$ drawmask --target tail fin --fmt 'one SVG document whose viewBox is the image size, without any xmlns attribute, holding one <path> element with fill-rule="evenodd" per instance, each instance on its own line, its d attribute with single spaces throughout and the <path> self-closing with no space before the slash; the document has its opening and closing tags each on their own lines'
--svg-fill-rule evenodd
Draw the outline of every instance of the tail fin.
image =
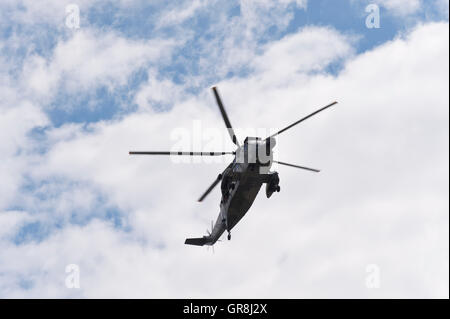
<svg viewBox="0 0 450 319">
<path fill-rule="evenodd" d="M 203 238 L 188 238 L 185 240 L 185 244 L 190 245 L 202 246 L 206 244 L 207 242 L 207 238 L 205 237 L 201 237 Z"/>
</svg>

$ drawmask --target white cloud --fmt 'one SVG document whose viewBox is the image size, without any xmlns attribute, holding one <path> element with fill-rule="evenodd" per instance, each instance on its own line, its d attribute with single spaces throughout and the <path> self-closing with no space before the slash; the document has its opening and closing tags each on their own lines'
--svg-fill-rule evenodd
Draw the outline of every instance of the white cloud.
<svg viewBox="0 0 450 319">
<path fill-rule="evenodd" d="M 29 26 L 33 26 L 45 24 L 50 25 L 60 30 L 66 28 L 65 22 L 67 14 L 66 11 L 66 7 L 70 4 L 76 4 L 80 10 L 80 26 L 83 27 L 87 26 L 89 22 L 87 13 L 93 6 L 111 5 L 108 0 L 79 0 L 72 2 L 49 0 L 42 0 L 38 2 L 31 0 L 3 0 L 0 5 L 2 9 L 0 13 L 5 15 L 5 17 L 21 23 L 22 27 Z M 131 5 L 136 0 L 122 0 L 118 1 L 115 1 L 115 5 L 127 7 Z"/>
<path fill-rule="evenodd" d="M 157 24 L 158 27 L 163 27 L 173 25 L 178 25 L 195 16 L 198 11 L 206 7 L 208 2 L 200 0 L 196 0 L 194 1 L 190 1 L 186 4 L 181 5 L 177 3 L 175 7 L 162 14 L 161 15 Z"/>
<path fill-rule="evenodd" d="M 239 73 L 249 65 L 260 49 L 260 43 L 279 37 L 280 33 L 288 27 L 294 16 L 293 8 L 306 10 L 307 1 L 279 1 L 267 0 L 263 1 L 243 0 L 239 2 L 239 13 L 230 16 L 229 11 L 237 5 L 232 2 L 219 2 L 214 6 L 203 8 L 214 18 L 204 33 L 214 36 L 197 38 L 195 51 L 198 55 L 199 77 L 189 76 L 188 81 L 194 82 L 196 86 L 208 86 L 214 79 L 221 78 L 229 73 Z M 180 24 L 179 35 L 187 32 Z M 191 37 L 196 35 L 187 35 Z"/>
<path fill-rule="evenodd" d="M 0 239 L 4 239 L 6 237 L 12 236 L 18 232 L 20 226 L 27 222 L 30 222 L 34 220 L 28 213 L 20 211 L 7 211 L 3 212 L 0 212 L 0 223 L 2 226 L 0 229 Z"/>
<path fill-rule="evenodd" d="M 85 90 L 102 85 L 108 86 L 112 88 L 118 85 L 124 85 L 133 71 L 145 66 L 170 59 L 170 49 L 176 44 L 171 40 L 156 39 L 145 41 L 136 41 L 127 39 L 112 33 L 105 33 L 88 29 L 77 32 L 66 41 L 61 42 L 57 45 L 51 58 L 47 60 L 37 55 L 29 57 L 24 67 L 23 78 L 32 94 L 45 97 L 55 95 L 60 85 L 70 92 L 76 92 L 80 90 Z"/>
<path fill-rule="evenodd" d="M 281 82 L 283 77 L 289 81 L 289 76 L 299 73 L 306 73 L 310 71 L 320 71 L 331 63 L 347 58 L 352 55 L 353 50 L 352 43 L 352 39 L 343 35 L 332 29 L 312 27 L 310 28 L 304 28 L 301 33 L 290 35 L 285 37 L 279 41 L 269 43 L 266 47 L 267 48 L 262 55 L 255 58 L 252 64 L 258 72 L 270 72 L 270 80 Z"/>
<path fill-rule="evenodd" d="M 430 1 L 416 0 L 375 0 L 374 2 L 383 7 L 391 14 L 400 18 L 406 18 L 423 12 L 428 20 L 432 17 L 436 17 L 436 13 L 439 21 L 440 19 L 448 20 L 448 0 L 434 0 Z"/>
<path fill-rule="evenodd" d="M 2 182 L 0 185 L 0 210 L 16 196 L 23 179 L 22 175 L 29 163 L 30 159 L 30 153 L 33 152 L 34 146 L 28 135 L 31 129 L 49 124 L 47 118 L 43 112 L 36 106 L 26 101 L 8 100 L 0 104 L 0 134 L 1 138 L 0 143 L 0 174 L 2 177 Z"/>
<path fill-rule="evenodd" d="M 403 17 L 417 13 L 418 11 L 422 9 L 422 0 L 374 0 L 375 3 L 382 6 L 387 9 L 389 13 L 398 16 Z"/>
<path fill-rule="evenodd" d="M 141 109 L 145 109 L 150 111 L 154 108 L 159 108 L 157 104 L 161 104 L 164 106 L 176 104 L 177 102 L 181 102 L 181 99 L 186 97 L 183 94 L 183 90 L 182 86 L 174 83 L 171 80 L 163 78 L 159 78 L 157 72 L 153 70 L 149 70 L 148 75 L 148 80 L 145 84 L 140 87 L 138 92 L 135 97 L 135 102 Z"/>
</svg>

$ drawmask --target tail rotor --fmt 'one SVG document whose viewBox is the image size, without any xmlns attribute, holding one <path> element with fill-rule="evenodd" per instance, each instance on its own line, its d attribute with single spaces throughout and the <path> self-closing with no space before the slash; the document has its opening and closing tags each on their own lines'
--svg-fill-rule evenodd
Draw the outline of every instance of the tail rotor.
<svg viewBox="0 0 450 319">
<path fill-rule="evenodd" d="M 214 228 L 214 222 L 215 221 L 211 220 L 211 230 L 207 229 L 206 231 L 209 237 L 212 233 Z M 207 250 L 209 250 L 211 248 L 213 254 L 215 254 L 214 243 L 213 245 L 209 245 L 207 246 Z M 220 239 L 216 241 L 221 241 Z"/>
</svg>

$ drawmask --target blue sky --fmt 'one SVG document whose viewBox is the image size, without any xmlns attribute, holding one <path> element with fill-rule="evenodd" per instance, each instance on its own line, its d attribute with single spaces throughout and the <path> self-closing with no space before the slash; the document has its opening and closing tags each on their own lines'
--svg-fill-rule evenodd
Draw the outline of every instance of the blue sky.
<svg viewBox="0 0 450 319">
<path fill-rule="evenodd" d="M 253 296 L 260 286 L 274 291 L 261 296 L 320 296 L 343 297 L 442 296 L 448 294 L 448 212 L 448 178 L 442 178 L 443 162 L 448 162 L 448 149 L 437 147 L 448 140 L 448 101 L 448 1 L 394 0 L 201 1 L 151 2 L 137 0 L 107 1 L 81 0 L 75 3 L 80 11 L 80 28 L 68 28 L 65 2 L 48 0 L 43 3 L 25 0 L 1 2 L 0 9 L 0 122 L 3 131 L 0 200 L 0 261 L 0 296 L 119 297 L 203 296 L 207 282 L 199 283 L 199 290 L 189 291 L 189 281 L 173 282 L 171 278 L 181 260 L 188 260 L 183 275 L 193 277 L 197 260 L 216 265 L 228 257 L 245 256 L 245 248 L 224 248 L 223 255 L 211 261 L 210 255 L 187 250 L 177 243 L 191 232 L 201 232 L 216 215 L 218 195 L 199 208 L 193 201 L 220 168 L 219 164 L 199 166 L 176 165 L 165 159 L 130 160 L 125 154 L 131 148 L 169 148 L 174 128 L 192 128 L 192 120 L 202 120 L 203 126 L 222 127 L 208 88 L 219 83 L 235 126 L 277 127 L 329 100 L 338 99 L 343 105 L 341 115 L 314 125 L 305 124 L 309 134 L 290 141 L 300 147 L 298 151 L 287 150 L 284 156 L 299 157 L 329 167 L 324 194 L 337 207 L 319 206 L 318 190 L 325 186 L 307 176 L 301 185 L 290 175 L 286 175 L 287 190 L 277 209 L 293 212 L 298 207 L 291 189 L 298 188 L 309 195 L 301 209 L 326 218 L 291 216 L 293 228 L 285 234 L 295 233 L 295 221 L 318 229 L 279 253 L 273 246 L 273 260 L 283 260 L 278 268 L 261 273 L 250 276 L 252 264 L 228 268 L 248 275 L 241 285 L 243 296 Z M 352 249 L 348 264 L 336 257 L 322 273 L 292 281 L 310 287 L 306 292 L 289 285 L 280 273 L 289 270 L 309 252 L 331 249 L 326 242 L 318 242 L 319 248 L 307 240 L 329 229 L 326 211 L 342 212 L 335 222 L 357 220 L 364 232 L 394 243 L 392 252 L 383 254 L 375 241 L 368 240 L 365 246 Z M 405 249 L 405 275 L 377 293 L 356 286 L 341 294 L 339 276 L 353 283 L 356 269 L 363 269 L 370 260 L 378 258 L 390 277 L 398 275 L 393 254 Z M 86 289 L 68 290 L 60 283 L 65 274 L 57 271 L 70 263 L 80 264 L 86 275 Z M 390 224 L 392 228 L 373 228 L 358 216 L 347 217 L 345 211 L 369 213 L 377 206 L 385 213 L 371 223 Z M 418 233 L 415 238 L 392 233 L 403 221 L 406 206 L 415 212 L 407 224 Z M 367 5 L 376 3 L 380 10 L 380 28 L 366 28 Z M 410 171 L 426 161 L 430 168 L 420 173 L 421 188 L 410 187 Z M 407 241 L 437 248 L 418 257 L 402 246 Z M 108 289 L 102 271 L 131 286 L 123 291 Z M 332 165 L 346 164 L 343 148 L 356 160 L 354 173 Z M 139 277 L 127 278 L 118 274 L 141 276 L 144 268 L 151 270 L 145 282 L 160 290 L 149 293 Z M 248 218 L 242 232 L 247 235 L 265 223 Z M 324 262 L 322 257 L 312 252 L 311 264 L 301 271 L 306 274 Z M 401 289 L 404 279 L 421 277 L 411 291 Z M 269 218 L 274 208 L 261 203 L 254 210 Z M 412 267 L 426 255 L 434 264 L 418 269 Z M 217 280 L 226 287 L 220 296 L 232 296 L 237 287 Z M 388 170 L 413 157 L 415 161 L 398 172 Z M 424 217 L 420 202 L 434 208 L 432 216 Z M 332 187 L 339 180 L 349 180 L 336 194 Z M 367 180 L 373 180 L 371 194 L 362 193 Z M 435 255 L 442 247 L 447 249 L 444 261 Z M 447 286 L 436 284 L 447 270 Z M 282 237 L 277 244 L 284 247 L 293 240 Z M 152 266 L 160 257 L 166 269 Z M 358 200 L 351 204 L 347 194 L 354 194 Z M 122 254 L 132 261 L 116 262 Z M 330 233 L 347 240 L 335 228 Z M 98 266 L 89 262 L 89 257 L 100 261 Z M 409 142 L 416 133 L 417 147 Z M 102 282 L 97 288 L 88 280 Z M 411 110 L 402 107 L 412 101 Z M 273 225 L 285 222 L 282 216 Z M 317 149 L 321 141 L 326 150 Z M 256 238 L 245 237 L 248 244 Z M 336 163 L 325 161 L 336 157 Z M 325 134 L 337 139 L 329 141 Z"/>
<path fill-rule="evenodd" d="M 245 73 L 246 69 L 241 65 L 229 69 L 226 74 L 216 75 L 205 75 L 207 71 L 199 66 L 200 58 L 207 58 L 207 51 L 203 50 L 206 42 L 220 35 L 213 32 L 216 24 L 214 11 L 224 9 L 230 19 L 240 15 L 240 6 L 238 2 L 222 3 L 206 6 L 208 10 L 202 10 L 179 24 L 156 29 L 157 22 L 164 12 L 175 9 L 181 6 L 188 7 L 190 3 L 173 3 L 167 7 L 157 1 L 153 3 L 139 2 L 135 5 L 123 6 L 118 3 L 104 1 L 86 8 L 80 7 L 81 14 L 80 21 L 81 28 L 92 28 L 113 32 L 130 39 L 140 40 L 161 37 L 178 38 L 181 27 L 190 33 L 184 44 L 177 47 L 171 54 L 171 62 L 158 67 L 158 76 L 187 86 L 193 93 L 203 89 L 204 83 L 189 85 L 189 76 L 204 76 L 211 83 Z M 274 24 L 266 29 L 255 38 L 256 44 L 260 46 L 267 42 L 276 40 L 297 32 L 300 28 L 311 25 L 331 27 L 343 33 L 355 37 L 355 53 L 359 54 L 394 38 L 401 32 L 404 32 L 419 21 L 439 21 L 445 16 L 430 2 L 424 2 L 421 9 L 406 18 L 392 12 L 380 4 L 381 27 L 377 29 L 368 29 L 365 24 L 366 15 L 365 8 L 371 1 L 341 1 L 319 0 L 307 2 L 307 8 L 299 7 L 292 3 L 288 5 L 289 15 L 286 26 L 278 27 Z M 134 111 L 132 96 L 141 84 L 147 82 L 146 65 L 133 71 L 126 84 L 114 88 L 114 92 L 101 84 L 87 92 L 78 92 L 72 95 L 65 91 L 60 92 L 50 101 L 46 103 L 49 107 L 48 113 L 53 125 L 60 126 L 67 122 L 93 122 L 106 119 L 110 119 L 123 113 L 124 108 L 128 111 Z M 14 21 L 5 11 L 1 39 L 13 41 L 13 37 L 23 37 L 26 41 L 10 46 L 3 46 L 4 57 L 12 62 L 10 73 L 15 73 L 26 56 L 36 54 L 45 58 L 50 58 L 58 40 L 70 37 L 74 31 L 60 26 L 57 28 L 43 19 L 37 20 L 38 24 L 25 25 L 20 21 Z M 9 10 L 26 10 L 24 6 L 20 3 L 8 5 Z M 339 65 L 329 67 L 332 73 L 339 71 Z M 65 108 L 59 108 L 60 104 L 65 104 Z M 65 16 L 58 18 L 63 22 Z"/>
</svg>

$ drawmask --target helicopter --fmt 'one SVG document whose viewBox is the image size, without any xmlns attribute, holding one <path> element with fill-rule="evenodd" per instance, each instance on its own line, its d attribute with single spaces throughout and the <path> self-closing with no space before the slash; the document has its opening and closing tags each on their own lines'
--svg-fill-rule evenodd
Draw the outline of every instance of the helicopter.
<svg viewBox="0 0 450 319">
<path fill-rule="evenodd" d="M 263 139 L 259 137 L 246 137 L 241 146 L 239 142 L 226 112 L 217 88 L 213 86 L 212 90 L 231 139 L 237 148 L 235 151 L 211 152 L 136 151 L 130 151 L 129 155 L 163 155 L 186 156 L 219 156 L 231 154 L 235 156 L 233 160 L 199 198 L 197 202 L 202 202 L 211 191 L 221 182 L 221 192 L 220 211 L 215 223 L 211 221 L 211 230 L 207 230 L 207 235 L 196 238 L 187 238 L 184 244 L 202 246 L 206 245 L 212 246 L 219 240 L 223 233 L 227 231 L 227 239 L 231 241 L 231 231 L 249 210 L 253 203 L 263 184 L 266 184 L 265 190 L 267 198 L 271 197 L 273 193 L 280 192 L 280 181 L 278 172 L 270 170 L 272 163 L 306 170 L 317 173 L 321 170 L 274 160 L 273 155 L 273 149 L 276 144 L 276 137 L 280 134 L 311 117 L 338 103 L 335 101 L 304 117 L 273 134 Z"/>
</svg>

